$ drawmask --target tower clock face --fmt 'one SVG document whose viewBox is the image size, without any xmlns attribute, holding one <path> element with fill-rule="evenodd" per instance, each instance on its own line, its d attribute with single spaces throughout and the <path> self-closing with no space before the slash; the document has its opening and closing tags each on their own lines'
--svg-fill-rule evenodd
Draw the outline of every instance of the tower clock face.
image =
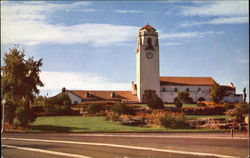
<svg viewBox="0 0 250 158">
<path fill-rule="evenodd" d="M 153 53 L 151 52 L 147 52 L 146 55 L 147 58 L 149 59 L 153 58 Z"/>
</svg>

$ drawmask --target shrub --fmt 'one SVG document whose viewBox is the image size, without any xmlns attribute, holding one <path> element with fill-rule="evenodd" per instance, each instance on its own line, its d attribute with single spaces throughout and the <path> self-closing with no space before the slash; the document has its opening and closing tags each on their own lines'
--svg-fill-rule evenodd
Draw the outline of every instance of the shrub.
<svg viewBox="0 0 250 158">
<path fill-rule="evenodd" d="M 249 105 L 245 102 L 239 102 L 241 103 L 237 103 L 235 108 L 233 109 L 231 109 L 227 110 L 226 115 L 228 115 L 235 118 L 236 120 L 241 121 L 244 119 L 244 115 L 248 113 L 249 109 Z"/>
<path fill-rule="evenodd" d="M 188 103 L 192 104 L 195 103 L 192 97 L 189 97 L 188 99 Z"/>
<path fill-rule="evenodd" d="M 79 104 L 78 101 L 74 101 L 73 104 L 75 105 Z"/>
<path fill-rule="evenodd" d="M 14 118 L 13 123 L 13 128 L 18 128 L 16 127 L 21 126 L 21 122 L 16 118 Z"/>
<path fill-rule="evenodd" d="M 111 112 L 112 110 L 115 114 L 116 113 L 120 115 L 123 114 L 134 114 L 134 112 L 135 112 L 133 107 L 132 106 L 128 106 L 125 104 L 119 102 L 115 104 L 111 107 Z"/>
<path fill-rule="evenodd" d="M 197 105 L 197 106 L 201 107 L 205 107 L 206 105 L 206 104 L 202 102 L 198 102 Z"/>
<path fill-rule="evenodd" d="M 65 105 L 69 104 L 69 105 L 71 104 L 71 100 L 67 94 L 66 93 L 62 93 L 58 95 L 50 98 L 47 98 L 46 101 L 47 103 L 45 104 L 54 105 L 56 104 L 57 105 Z"/>
<path fill-rule="evenodd" d="M 177 97 L 179 101 L 181 101 L 183 103 L 190 103 L 191 100 L 189 96 L 189 93 L 185 91 L 180 91 L 182 92 L 179 92 Z"/>
<path fill-rule="evenodd" d="M 46 105 L 48 106 L 44 106 L 44 115 L 47 116 L 56 116 L 57 114 L 57 110 L 55 105 Z"/>
<path fill-rule="evenodd" d="M 106 117 L 106 120 L 117 121 L 119 120 L 119 114 L 114 112 L 109 112 Z"/>
<path fill-rule="evenodd" d="M 163 109 L 164 108 L 164 104 L 162 100 L 158 97 L 150 97 L 152 98 L 148 98 L 147 102 L 147 106 L 152 109 Z"/>
<path fill-rule="evenodd" d="M 222 100 L 225 95 L 225 91 L 220 85 L 216 83 L 217 84 L 214 84 L 211 88 L 211 93 L 210 93 L 212 101 L 216 103 L 218 103 Z"/>
<path fill-rule="evenodd" d="M 28 107 L 20 106 L 17 108 L 16 115 L 16 119 L 20 120 L 19 121 L 18 127 L 19 126 L 25 127 L 25 126 L 29 125 L 30 122 L 34 122 L 36 118 L 36 117 L 33 113 L 31 109 Z"/>
<path fill-rule="evenodd" d="M 175 104 L 175 105 L 178 109 L 182 108 L 183 104 L 179 99 L 177 99 L 174 104 Z"/>
<path fill-rule="evenodd" d="M 87 107 L 87 112 L 91 114 L 95 114 L 101 111 L 102 109 L 103 111 L 103 107 L 102 104 L 89 104 Z"/>
<path fill-rule="evenodd" d="M 225 103 L 224 105 L 226 108 L 226 110 L 234 109 L 235 107 L 235 105 L 231 103 Z"/>
<path fill-rule="evenodd" d="M 197 100 L 200 101 L 205 101 L 205 98 L 203 97 L 201 97 Z"/>
<path fill-rule="evenodd" d="M 202 107 L 196 106 L 194 107 L 183 107 L 182 110 L 186 115 L 224 115 L 225 111 L 226 113 L 226 108 L 222 106 L 208 106 Z"/>
<path fill-rule="evenodd" d="M 44 107 L 42 106 L 36 106 L 32 107 L 32 109 L 35 114 L 42 113 L 44 112 Z"/>
<path fill-rule="evenodd" d="M 19 106 L 17 109 L 16 113 L 16 117 L 19 121 L 18 127 L 19 126 L 24 126 L 28 124 L 28 115 L 27 111 L 23 106 Z"/>
<path fill-rule="evenodd" d="M 159 121 L 162 126 L 166 128 L 176 128 L 174 129 L 183 128 L 189 128 L 189 126 L 185 118 L 185 115 L 182 113 L 173 113 L 169 112 L 167 113 L 163 116 L 161 116 L 159 117 Z"/>
</svg>

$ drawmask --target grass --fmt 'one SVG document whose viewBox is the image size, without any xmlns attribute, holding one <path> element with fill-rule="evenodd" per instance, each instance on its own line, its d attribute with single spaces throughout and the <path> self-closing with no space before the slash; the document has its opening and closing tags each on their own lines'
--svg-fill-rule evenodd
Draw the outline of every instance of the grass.
<svg viewBox="0 0 250 158">
<path fill-rule="evenodd" d="M 136 127 L 128 126 L 124 126 L 114 122 L 107 121 L 106 122 L 105 117 L 93 117 L 71 116 L 58 116 L 56 117 L 53 116 L 49 117 L 40 117 L 31 125 L 31 129 L 30 129 L 26 132 L 81 132 L 211 132 L 226 131 L 224 130 L 200 129 L 178 129 L 158 128 Z"/>
<path fill-rule="evenodd" d="M 182 108 L 183 107 L 195 107 L 197 105 L 195 104 L 183 104 Z M 168 107 L 177 107 L 173 104 L 166 104 L 163 106 Z"/>
<path fill-rule="evenodd" d="M 230 118 L 230 116 L 224 115 L 223 115 L 187 115 L 186 118 L 189 119 L 193 119 L 206 118 L 221 119 L 225 119 L 223 118 L 228 119 Z"/>
</svg>

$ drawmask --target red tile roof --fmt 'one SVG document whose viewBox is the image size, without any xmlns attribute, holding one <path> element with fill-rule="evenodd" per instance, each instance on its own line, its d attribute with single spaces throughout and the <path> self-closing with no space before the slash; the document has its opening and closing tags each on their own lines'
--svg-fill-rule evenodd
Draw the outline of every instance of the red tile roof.
<svg viewBox="0 0 250 158">
<path fill-rule="evenodd" d="M 160 77 L 160 84 L 163 85 L 208 85 L 210 86 L 216 83 L 213 79 L 214 78 L 208 77 Z"/>
<path fill-rule="evenodd" d="M 83 99 L 90 101 L 91 100 L 120 100 L 126 102 L 138 102 L 138 99 L 136 95 L 133 95 L 131 91 L 100 91 L 82 90 L 67 90 L 70 92 L 78 96 Z M 111 97 L 112 95 L 113 92 L 115 95 L 115 97 Z M 91 95 L 88 97 L 87 98 L 87 93 Z"/>
<path fill-rule="evenodd" d="M 150 29 L 157 30 L 150 25 L 148 24 L 146 25 L 139 30 L 147 29 L 145 30 Z"/>
</svg>

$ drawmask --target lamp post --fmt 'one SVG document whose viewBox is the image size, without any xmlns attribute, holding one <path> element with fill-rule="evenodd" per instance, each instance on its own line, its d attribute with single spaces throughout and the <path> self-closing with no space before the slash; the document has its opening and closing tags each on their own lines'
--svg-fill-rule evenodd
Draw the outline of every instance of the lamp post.
<svg viewBox="0 0 250 158">
<path fill-rule="evenodd" d="M 4 106 L 6 102 L 6 100 L 4 99 L 2 99 L 2 107 L 3 105 L 2 114 L 2 124 L 1 135 L 3 133 L 4 129 Z"/>
</svg>

